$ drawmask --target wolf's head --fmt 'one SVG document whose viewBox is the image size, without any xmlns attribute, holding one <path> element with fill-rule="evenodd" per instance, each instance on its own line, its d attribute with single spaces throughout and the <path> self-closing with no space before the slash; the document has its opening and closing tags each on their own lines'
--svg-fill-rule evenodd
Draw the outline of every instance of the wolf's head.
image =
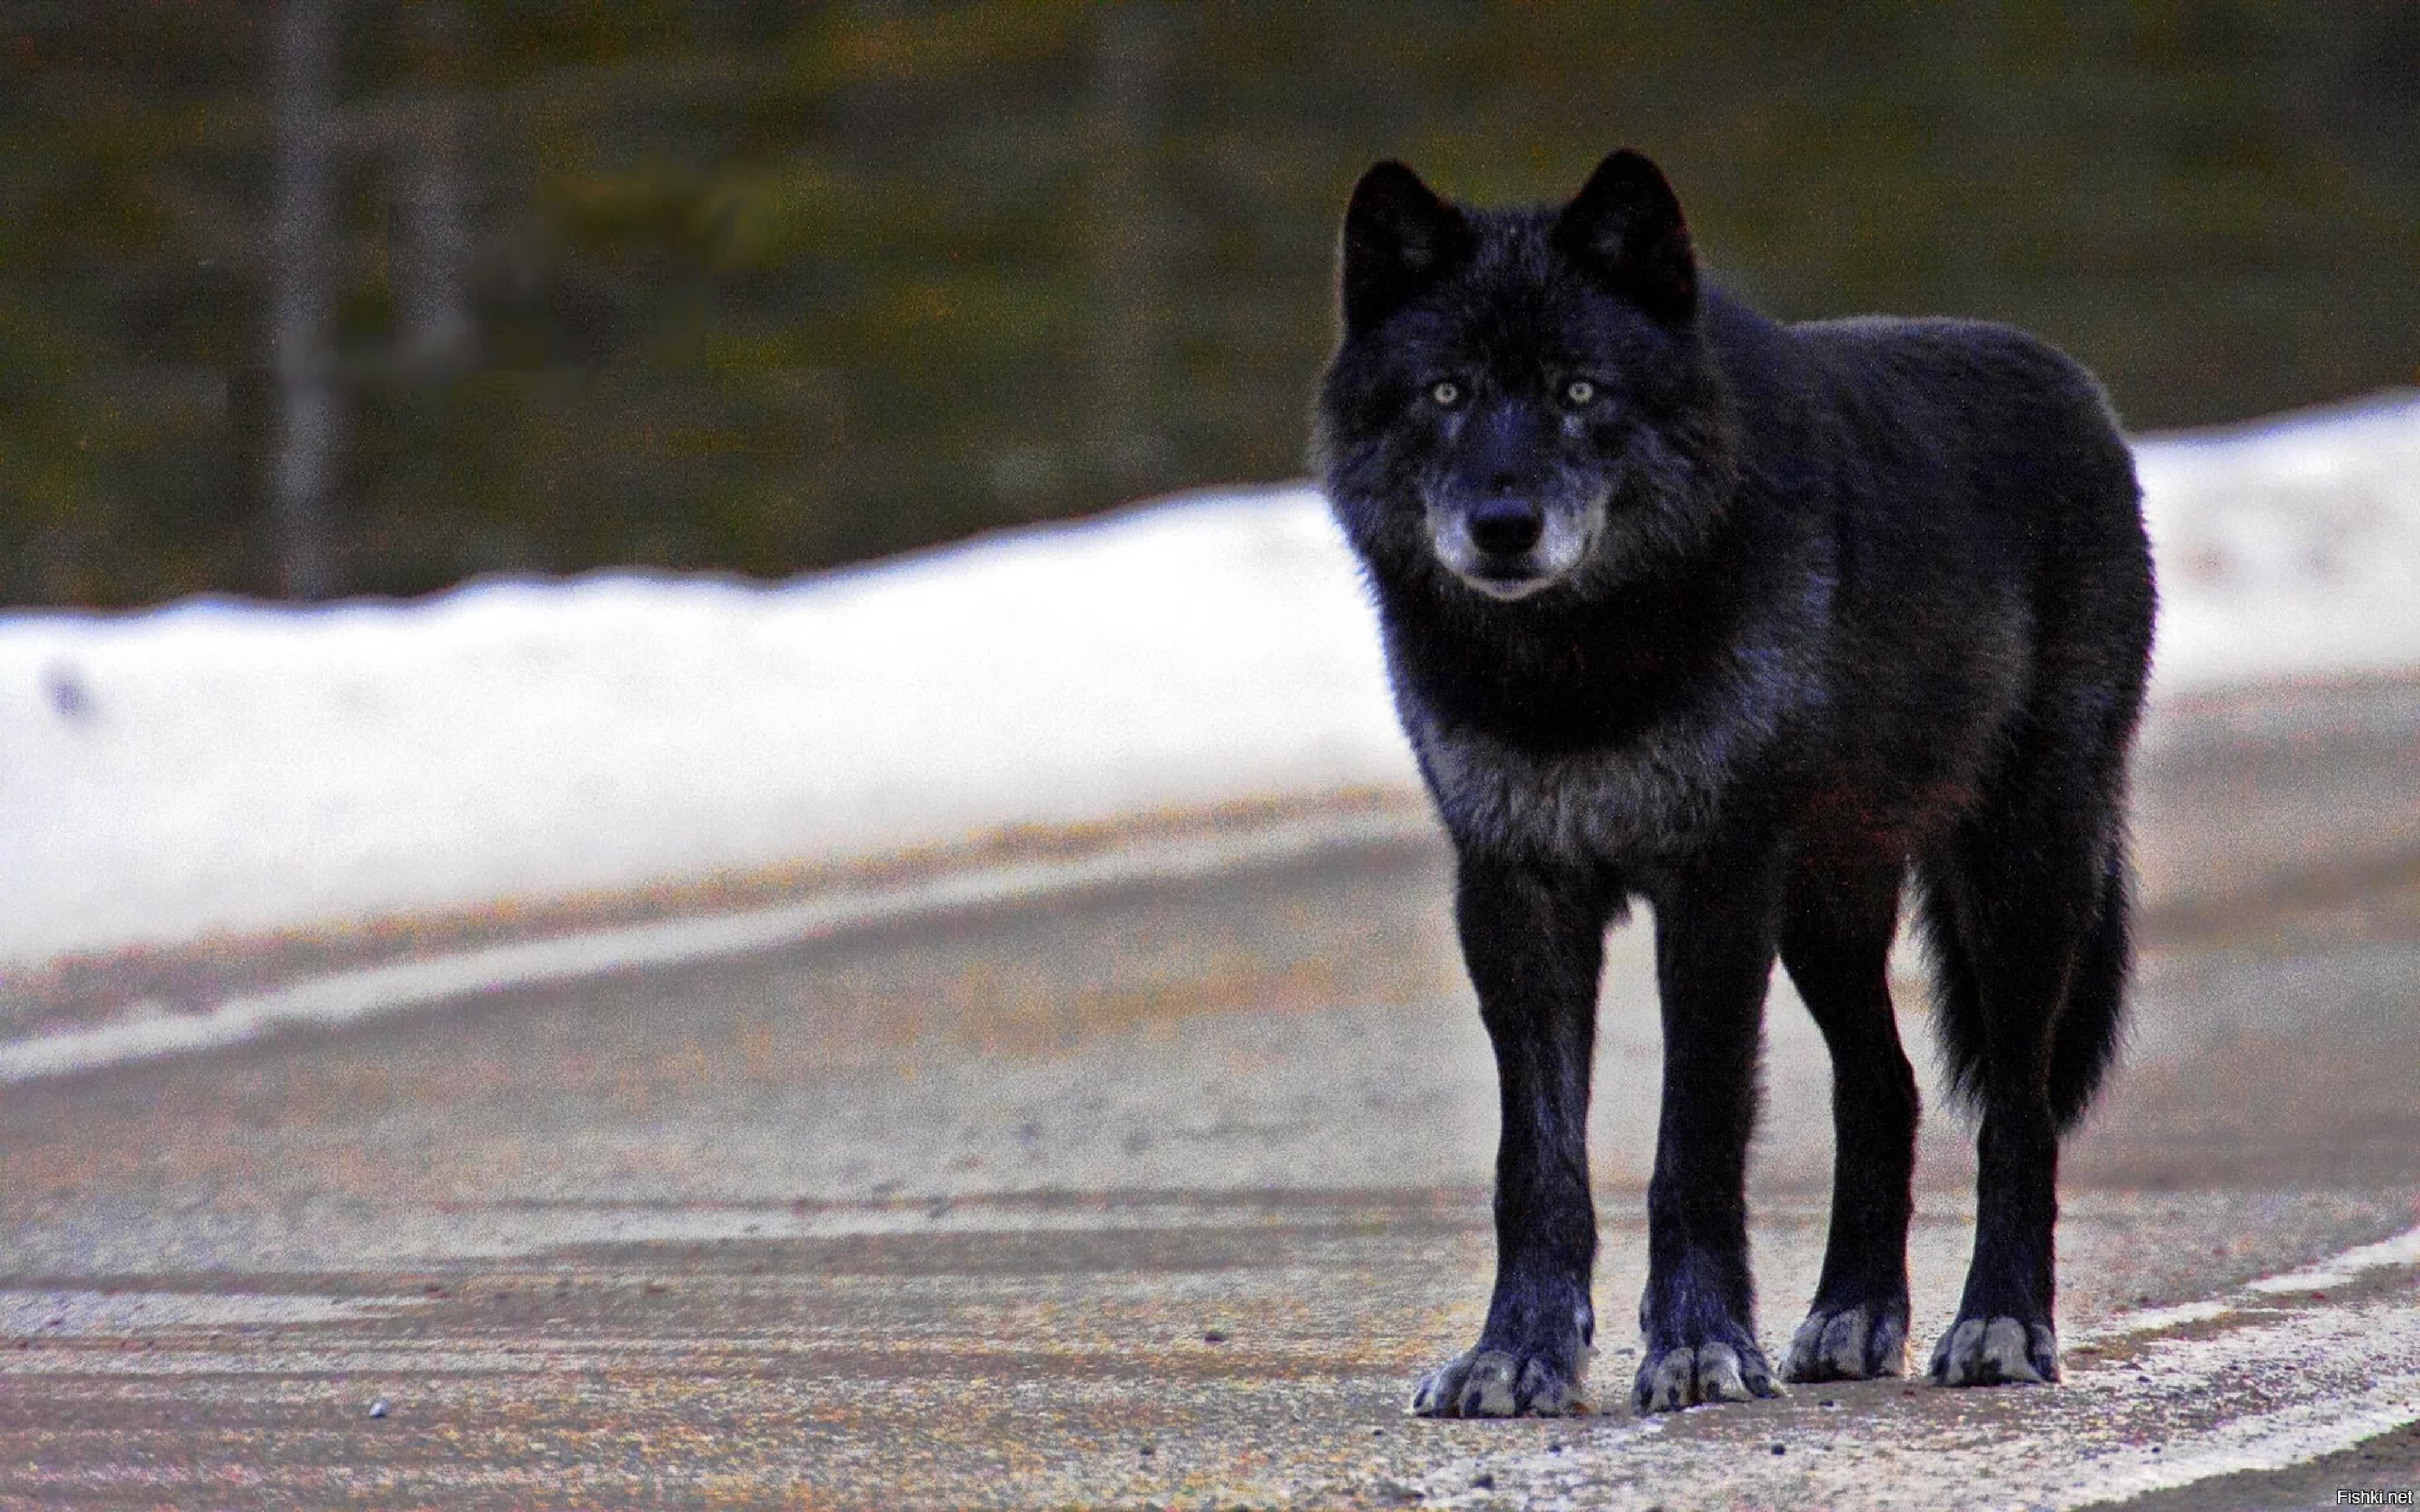
<svg viewBox="0 0 2420 1512">
<path fill-rule="evenodd" d="M 1697 262 L 1677 199 L 1657 168 L 1627 148 L 1608 157 L 1569 204 L 1527 209 L 1481 210 L 1443 201 L 1404 164 L 1382 162 L 1362 176 L 1345 214 L 1341 262 L 1342 340 L 1324 379 L 1314 417 L 1314 457 L 1345 531 L 1384 588 L 1424 581 L 1446 593 L 1509 601 L 1601 594 L 1704 543 L 1730 493 L 1730 404 L 1699 332 Z"/>
</svg>

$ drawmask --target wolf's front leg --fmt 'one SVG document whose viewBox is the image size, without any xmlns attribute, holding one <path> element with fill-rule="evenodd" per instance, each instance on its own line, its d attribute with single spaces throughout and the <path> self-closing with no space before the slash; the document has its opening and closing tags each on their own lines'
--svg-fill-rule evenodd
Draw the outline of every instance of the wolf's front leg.
<svg viewBox="0 0 2420 1512">
<path fill-rule="evenodd" d="M 1592 1274 L 1597 1235 L 1588 1176 L 1585 1134 L 1604 932 L 1615 897 L 1599 882 L 1552 875 L 1465 856 L 1459 868 L 1457 920 L 1464 953 L 1497 1062 L 1502 1117 L 1495 1199 L 1498 1271 L 1486 1322 L 1475 1346 L 1427 1374 L 1414 1394 L 1412 1411 L 1433 1416 L 1553 1415 L 1584 1409 L 1581 1391 L 1593 1343 Z"/>
<path fill-rule="evenodd" d="M 1769 1364 L 1756 1342 L 1745 1197 L 1745 1155 L 1755 1119 L 1762 1004 L 1776 949 L 1777 887 L 1751 867 L 1672 890 L 1656 901 L 1657 970 L 1666 1061 L 1656 1159 L 1649 1194 L 1650 1271 L 1639 1311 L 1645 1350 L 1633 1393 L 1637 1412 L 1674 1411 L 1699 1403 L 1779 1396 Z"/>
</svg>

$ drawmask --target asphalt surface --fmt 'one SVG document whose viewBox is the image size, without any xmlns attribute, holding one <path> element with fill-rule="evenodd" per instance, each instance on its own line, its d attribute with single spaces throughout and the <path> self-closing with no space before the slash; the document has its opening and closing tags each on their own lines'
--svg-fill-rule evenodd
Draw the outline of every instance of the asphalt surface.
<svg viewBox="0 0 2420 1512">
<path fill-rule="evenodd" d="M 1429 839 L 1355 840 L 1207 874 L 913 916 L 714 960 L 488 990 L 359 1026 L 0 1087 L 0 1504 L 96 1505 L 2083 1505 L 2148 1492 L 2147 1507 L 2336 1505 L 2338 1490 L 2420 1490 L 2420 700 L 2370 687 L 2168 710 L 2145 750 L 2137 826 L 2152 902 L 2128 1067 L 2064 1164 L 2061 1387 L 1947 1392 L 1900 1381 L 1793 1389 L 1784 1399 L 1640 1421 L 1626 1412 L 1658 1059 L 1642 928 L 1622 931 L 1610 954 L 1591 1143 L 1603 1221 L 1601 1414 L 1560 1421 L 1434 1424 L 1403 1415 L 1411 1381 L 1476 1331 L 1491 1270 L 1492 1072 L 1447 930 L 1444 856 Z M 1777 1350 L 1812 1291 L 1829 1174 L 1828 1070 L 1807 1017 L 1776 977 L 1752 1198 L 1764 1340 Z M 1927 1117 L 1912 1257 L 1918 1359 L 1951 1313 L 1971 1232 L 1969 1133 L 1942 1110 Z M 1910 1045 L 1924 1057 L 1923 996 L 1912 980 L 1900 994 Z"/>
</svg>

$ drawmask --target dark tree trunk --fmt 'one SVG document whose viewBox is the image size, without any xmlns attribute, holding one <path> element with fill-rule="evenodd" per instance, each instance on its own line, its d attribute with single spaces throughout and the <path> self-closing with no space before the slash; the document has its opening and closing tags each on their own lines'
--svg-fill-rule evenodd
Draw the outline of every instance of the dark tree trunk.
<svg viewBox="0 0 2420 1512">
<path fill-rule="evenodd" d="M 334 594 L 338 586 L 332 516 L 334 475 L 342 421 L 334 354 L 333 193 L 329 109 L 335 62 L 334 0 L 287 0 L 278 18 L 275 60 L 270 323 L 271 371 L 275 391 L 275 429 L 269 469 L 279 593 L 291 599 L 318 599 Z"/>
<path fill-rule="evenodd" d="M 398 166 L 403 196 L 389 224 L 390 247 L 400 317 L 399 352 L 408 365 L 420 370 L 454 368 L 473 354 L 475 333 L 466 293 L 471 245 L 463 198 L 460 96 L 463 20 L 453 0 L 417 0 L 408 10 L 420 89 L 411 126 L 397 147 L 406 159 Z"/>
<path fill-rule="evenodd" d="M 1090 134 L 1092 200 L 1089 215 L 1095 295 L 1089 448 L 1094 476 L 1116 497 L 1126 498 L 1159 482 L 1169 458 L 1156 401 L 1162 362 L 1162 258 L 1153 159 L 1168 70 L 1169 16 L 1152 0 L 1101 8 L 1093 69 Z"/>
</svg>

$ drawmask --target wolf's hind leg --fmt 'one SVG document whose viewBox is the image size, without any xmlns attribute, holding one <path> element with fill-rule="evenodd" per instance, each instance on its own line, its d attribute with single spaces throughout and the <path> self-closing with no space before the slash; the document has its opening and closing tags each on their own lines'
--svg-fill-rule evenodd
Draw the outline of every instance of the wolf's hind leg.
<svg viewBox="0 0 2420 1512">
<path fill-rule="evenodd" d="M 1961 832 L 1947 856 L 1927 864 L 1928 906 L 1941 914 L 1932 932 L 1951 941 L 1955 969 L 1945 971 L 1944 1033 L 1959 1088 L 1979 1106 L 1977 1232 L 1972 1261 L 1956 1319 L 1933 1351 L 1930 1376 L 1939 1385 L 2054 1382 L 2061 1376 L 2054 1319 L 2056 1173 L 2061 1134 L 2080 1115 L 2116 1044 L 2126 965 L 2124 859 L 2113 810 L 2086 810 L 2075 817 L 2046 803 Z"/>
<path fill-rule="evenodd" d="M 1888 953 L 1896 923 L 1900 877 L 1897 863 L 1802 871 L 1793 879 L 1780 943 L 1781 961 L 1825 1039 L 1832 1061 L 1836 1160 L 1829 1229 L 1823 1263 L 1811 1308 L 1791 1341 L 1784 1379 L 1801 1383 L 1903 1374 L 1910 1307 L 1905 1253 L 1919 1100 L 1915 1075 L 1900 1041 L 1887 983 Z"/>
</svg>

